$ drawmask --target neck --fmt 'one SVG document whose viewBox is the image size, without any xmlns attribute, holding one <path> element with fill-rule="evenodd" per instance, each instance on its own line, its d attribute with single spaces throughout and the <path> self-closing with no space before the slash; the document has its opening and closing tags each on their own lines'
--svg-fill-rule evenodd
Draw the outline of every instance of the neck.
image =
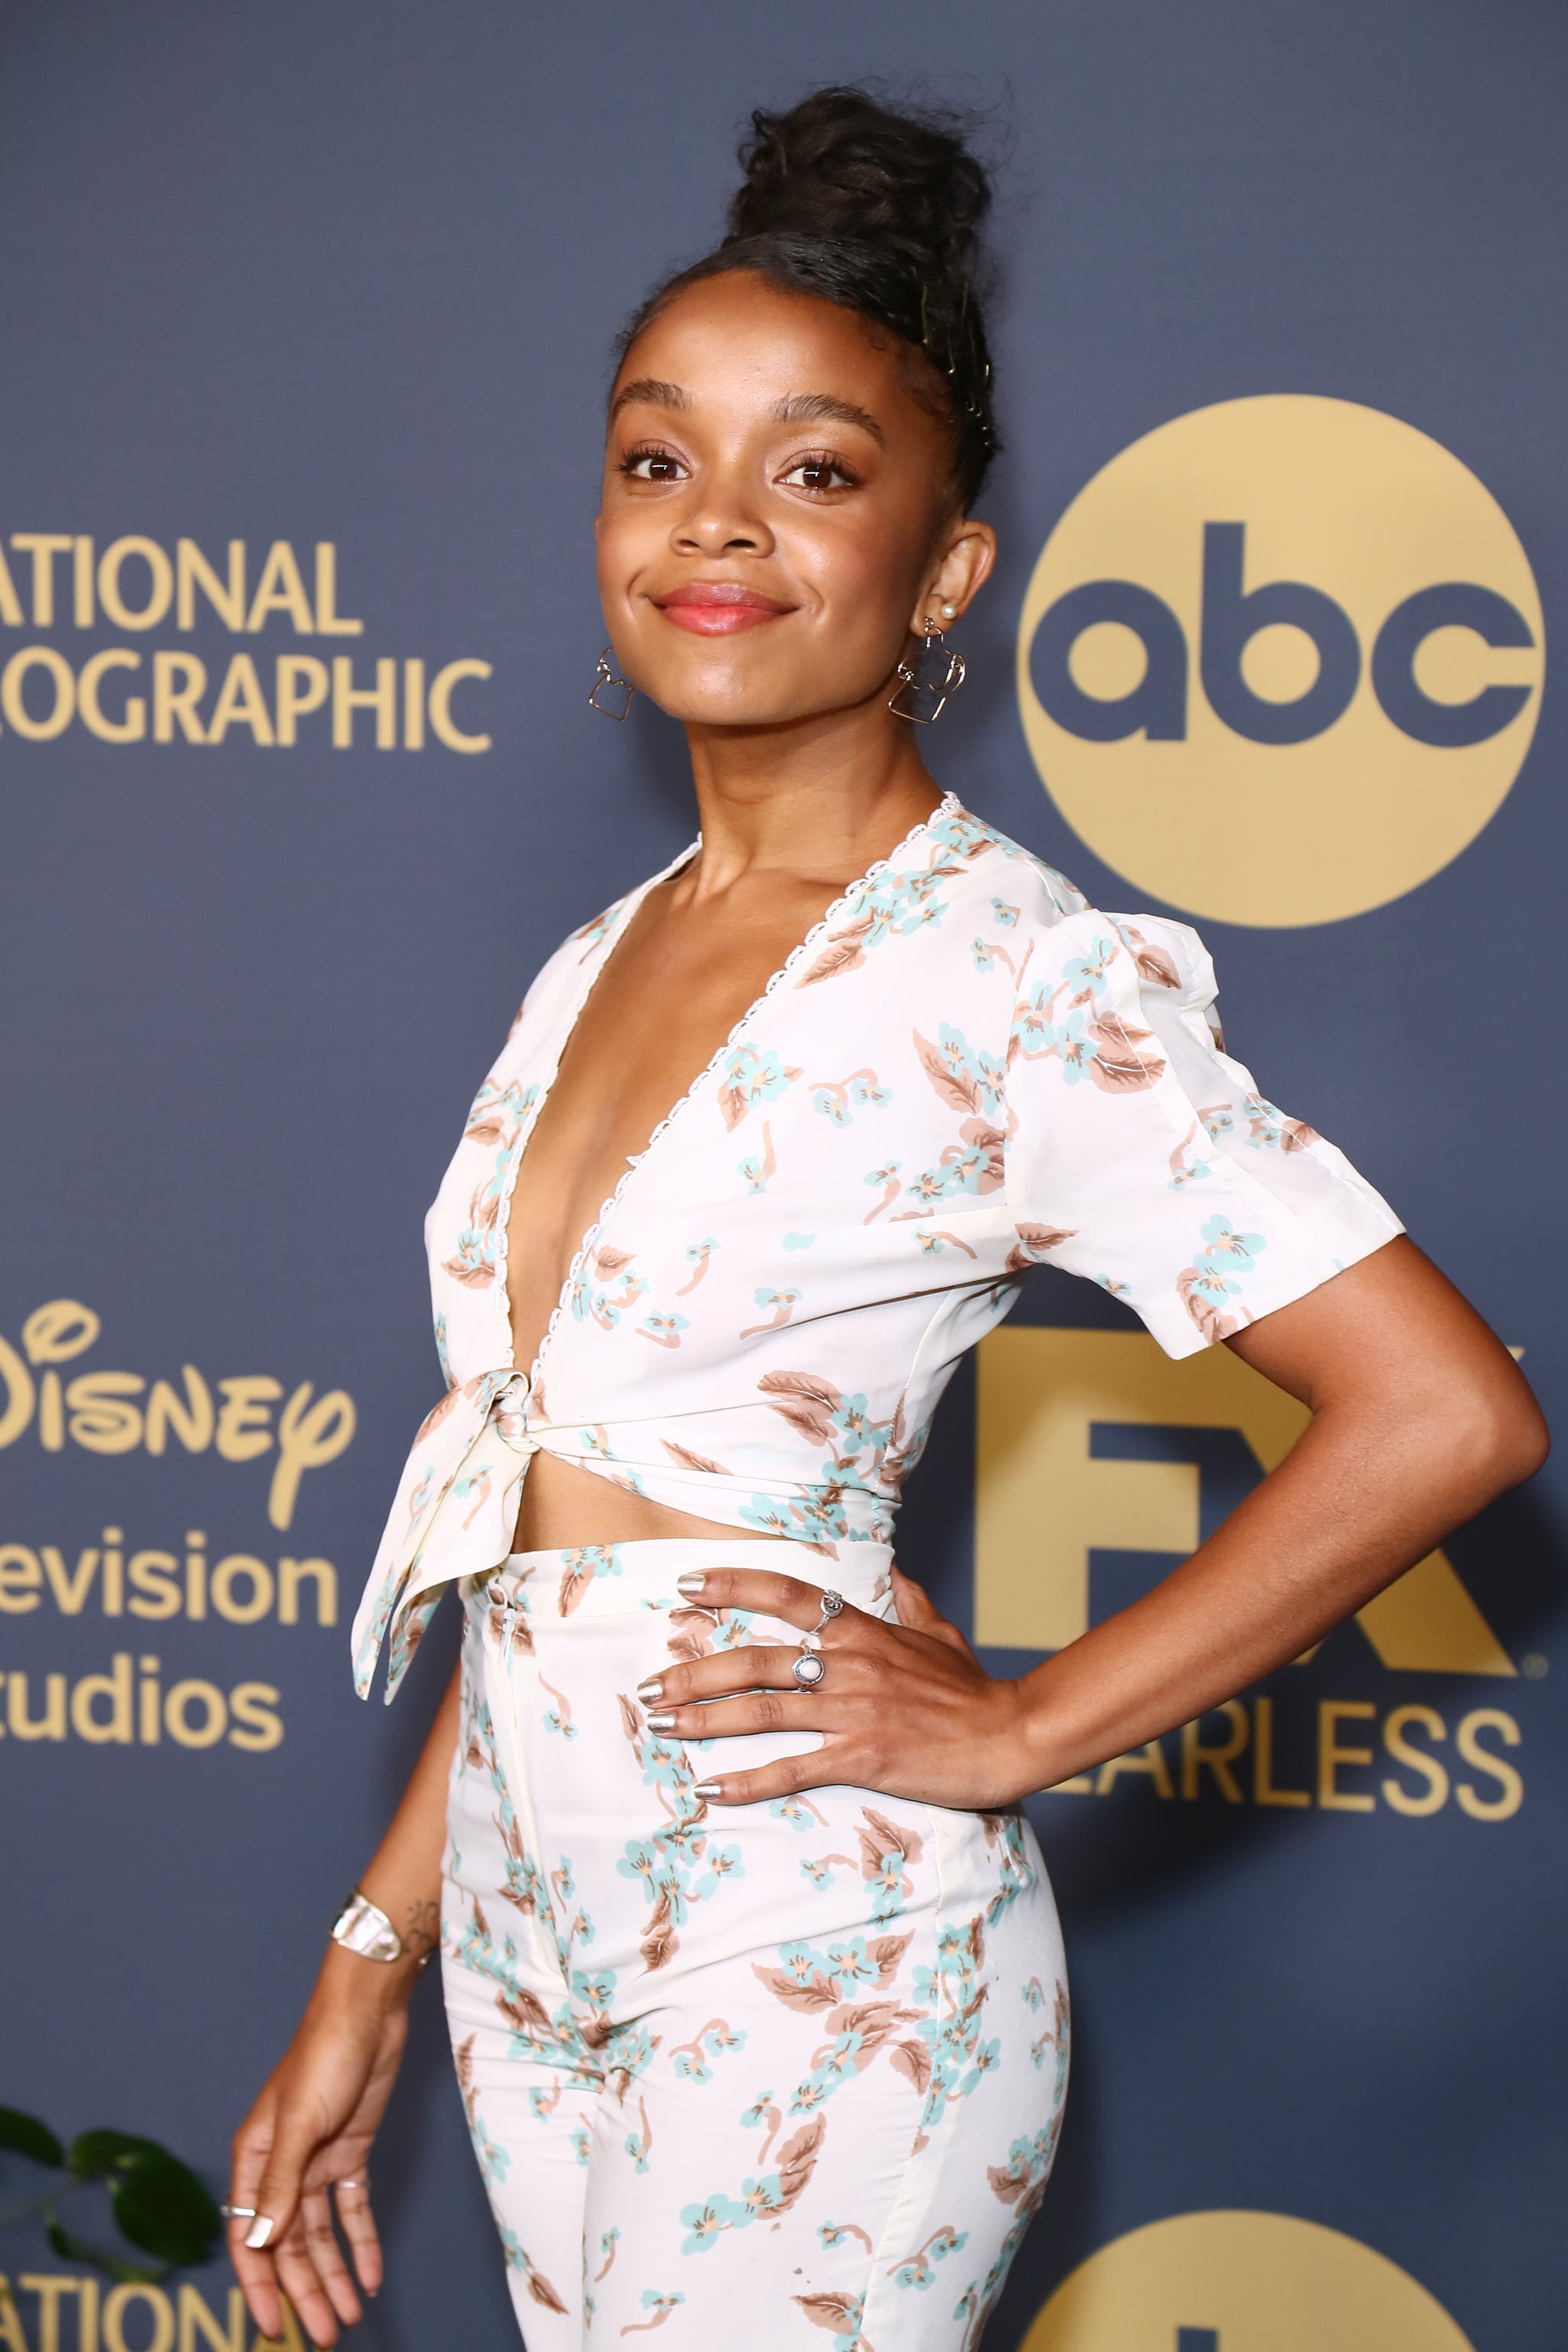
<svg viewBox="0 0 1568 2352">
<path fill-rule="evenodd" d="M 722 889 L 751 869 L 765 869 L 848 882 L 886 853 L 939 804 L 941 794 L 921 759 L 915 728 L 887 710 L 879 703 L 779 727 L 730 728 L 687 726 L 703 845 L 693 879 L 700 892 Z"/>
</svg>

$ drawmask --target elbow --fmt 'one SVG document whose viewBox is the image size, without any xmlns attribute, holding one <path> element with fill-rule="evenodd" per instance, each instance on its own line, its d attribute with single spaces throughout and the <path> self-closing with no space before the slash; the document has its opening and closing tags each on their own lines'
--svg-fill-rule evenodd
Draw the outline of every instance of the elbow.
<svg viewBox="0 0 1568 2352">
<path fill-rule="evenodd" d="M 1504 1468 L 1500 1492 L 1522 1483 L 1543 1466 L 1551 1451 L 1551 1438 L 1546 1421 L 1532 1393 L 1526 1390 L 1521 1408 L 1512 1415 L 1506 1441 Z"/>
<path fill-rule="evenodd" d="M 1477 1509 L 1531 1477 L 1543 1465 L 1550 1449 L 1550 1435 L 1542 1411 L 1524 1379 L 1510 1366 L 1511 1378 L 1495 1382 L 1478 1382 L 1459 1398 L 1451 1400 L 1441 1435 L 1443 1459 L 1452 1469 L 1458 1469 L 1476 1497 L 1471 1509 Z"/>
</svg>

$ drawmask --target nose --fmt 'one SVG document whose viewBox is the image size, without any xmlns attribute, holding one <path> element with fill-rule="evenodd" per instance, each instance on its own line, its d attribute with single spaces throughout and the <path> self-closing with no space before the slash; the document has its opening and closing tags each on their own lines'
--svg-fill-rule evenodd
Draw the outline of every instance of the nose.
<svg viewBox="0 0 1568 2352">
<path fill-rule="evenodd" d="M 757 512 L 742 481 L 728 474 L 712 474 L 693 483 L 689 503 L 672 523 L 671 544 L 677 553 L 710 559 L 731 555 L 767 555 L 774 550 L 774 534 Z"/>
</svg>

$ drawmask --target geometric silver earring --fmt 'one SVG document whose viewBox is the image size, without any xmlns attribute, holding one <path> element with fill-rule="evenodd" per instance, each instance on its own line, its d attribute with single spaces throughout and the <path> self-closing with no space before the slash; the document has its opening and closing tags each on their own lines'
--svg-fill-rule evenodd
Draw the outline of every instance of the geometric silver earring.
<svg viewBox="0 0 1568 2352">
<path fill-rule="evenodd" d="M 595 682 L 588 698 L 591 708 L 618 722 L 625 720 L 637 690 L 633 685 L 616 673 L 612 664 L 610 647 L 606 646 L 597 660 Z M 602 693 L 624 697 L 618 708 L 599 698 Z"/>
<path fill-rule="evenodd" d="M 898 662 L 896 672 L 899 682 L 888 701 L 889 709 L 918 725 L 935 723 L 947 701 L 964 683 L 967 669 L 962 655 L 947 647 L 937 625 L 927 615 L 923 625 L 923 643 L 912 664 L 906 656 Z"/>
</svg>

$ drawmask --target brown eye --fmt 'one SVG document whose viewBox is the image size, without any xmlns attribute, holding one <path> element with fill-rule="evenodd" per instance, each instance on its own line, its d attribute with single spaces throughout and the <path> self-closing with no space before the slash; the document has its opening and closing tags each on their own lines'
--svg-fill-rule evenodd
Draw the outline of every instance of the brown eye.
<svg viewBox="0 0 1568 2352">
<path fill-rule="evenodd" d="M 684 470 L 679 460 L 668 451 L 658 449 L 642 449 L 630 452 L 621 462 L 618 470 L 629 478 L 658 483 L 668 483 L 679 478 Z"/>
<path fill-rule="evenodd" d="M 857 485 L 858 478 L 837 457 L 827 454 L 819 454 L 798 460 L 782 477 L 784 482 L 818 494 Z"/>
</svg>

